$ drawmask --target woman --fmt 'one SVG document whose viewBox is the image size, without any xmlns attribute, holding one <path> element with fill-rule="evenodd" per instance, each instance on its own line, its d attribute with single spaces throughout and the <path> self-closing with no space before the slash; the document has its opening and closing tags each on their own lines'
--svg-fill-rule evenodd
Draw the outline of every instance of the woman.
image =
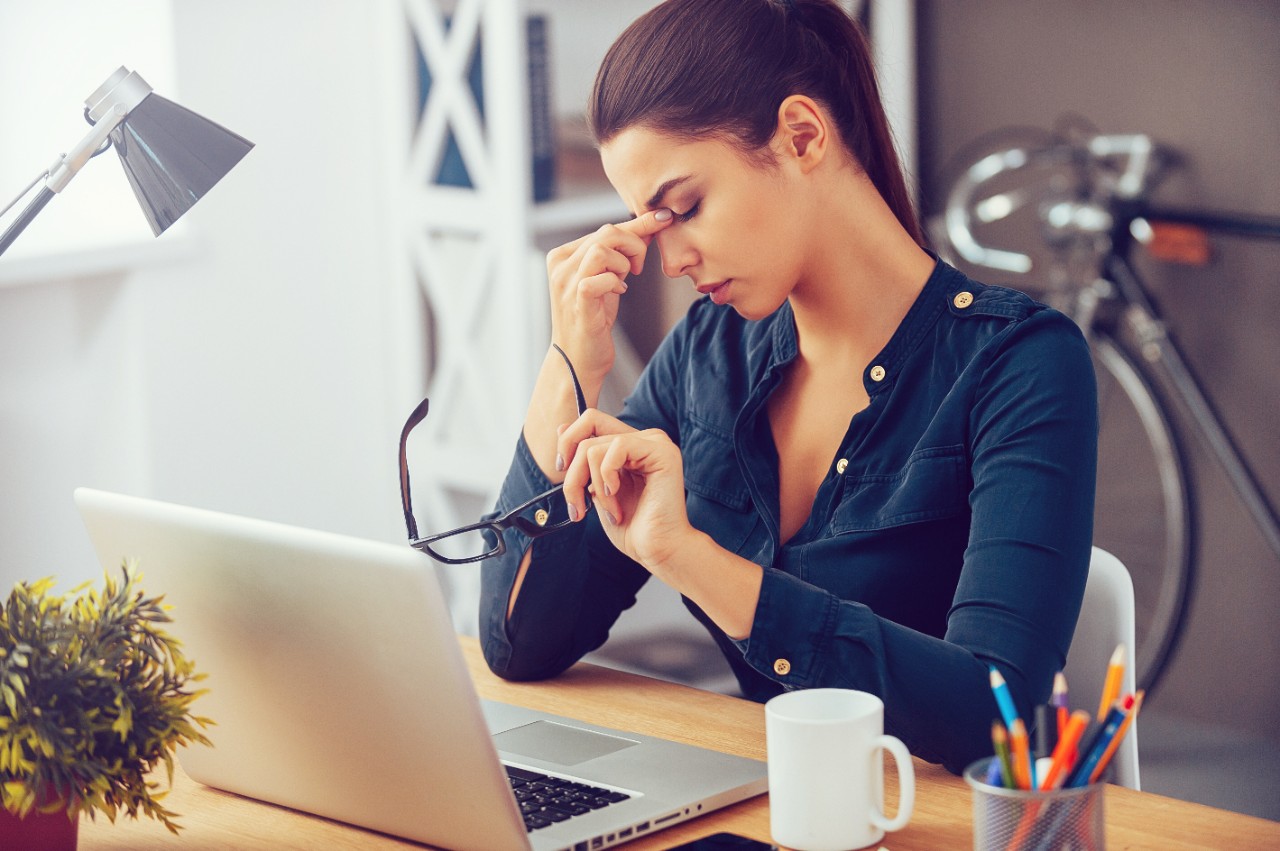
<svg viewBox="0 0 1280 851">
<path fill-rule="evenodd" d="M 533 540 L 509 530 L 506 555 L 485 566 L 481 622 L 486 659 L 497 674 L 514 680 L 553 676 L 599 645 L 650 574 L 676 588 L 722 649 L 746 696 L 759 701 L 792 688 L 845 687 L 873 692 L 886 704 L 886 727 L 917 755 L 956 771 L 990 751 L 990 723 L 998 715 L 988 682 L 991 665 L 1004 674 L 1023 718 L 1048 697 L 1054 673 L 1062 668 L 1082 596 L 1090 549 L 1096 456 L 1095 390 L 1087 347 L 1072 321 L 1020 294 L 974 282 L 926 252 L 892 145 L 864 38 L 854 23 L 830 0 L 669 0 L 635 22 L 612 46 L 597 76 L 588 114 L 607 175 L 634 215 L 549 253 L 554 340 L 573 363 L 590 406 L 614 360 L 610 331 L 632 275 L 656 246 L 668 277 L 688 276 L 705 295 L 663 342 L 617 419 L 592 408 L 578 417 L 572 381 L 558 352 L 546 356 L 498 508 L 508 510 L 562 480 L 564 503 L 552 506 L 552 521 L 575 520 L 568 529 Z"/>
</svg>

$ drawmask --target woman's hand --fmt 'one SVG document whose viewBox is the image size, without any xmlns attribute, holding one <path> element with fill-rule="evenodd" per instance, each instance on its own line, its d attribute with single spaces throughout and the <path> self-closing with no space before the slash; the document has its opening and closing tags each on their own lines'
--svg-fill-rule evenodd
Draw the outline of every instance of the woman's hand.
<svg viewBox="0 0 1280 851">
<path fill-rule="evenodd" d="M 681 452 L 659 428 L 639 431 L 593 408 L 561 430 L 557 450 L 566 467 L 563 492 L 574 520 L 585 517 L 588 487 L 608 538 L 622 552 L 670 584 L 673 577 L 663 575 L 664 568 L 675 563 L 675 558 L 697 533 L 690 525 L 686 514 Z"/>
<path fill-rule="evenodd" d="M 611 333 L 617 314 L 620 296 L 627 290 L 626 276 L 640 273 L 653 236 L 669 225 L 674 217 L 669 209 L 657 209 L 624 223 L 604 225 L 596 231 L 552 250 L 546 257 L 550 285 L 552 338 L 568 355 L 580 377 L 588 384 L 597 385 L 612 368 L 614 353 Z"/>
</svg>

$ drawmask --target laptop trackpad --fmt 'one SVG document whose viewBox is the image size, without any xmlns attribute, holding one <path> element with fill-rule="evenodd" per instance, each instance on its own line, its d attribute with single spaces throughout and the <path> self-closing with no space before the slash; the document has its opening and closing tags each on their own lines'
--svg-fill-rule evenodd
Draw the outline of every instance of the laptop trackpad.
<svg viewBox="0 0 1280 851">
<path fill-rule="evenodd" d="M 524 756 L 564 766 L 570 766 L 628 748 L 640 743 L 635 741 L 544 720 L 540 720 L 496 734 L 492 737 L 498 749 L 511 754 Z"/>
</svg>

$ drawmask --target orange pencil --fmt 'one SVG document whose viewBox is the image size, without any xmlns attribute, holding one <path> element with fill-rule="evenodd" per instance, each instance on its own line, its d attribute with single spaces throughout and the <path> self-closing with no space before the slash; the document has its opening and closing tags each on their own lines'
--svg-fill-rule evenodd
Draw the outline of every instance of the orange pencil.
<svg viewBox="0 0 1280 851">
<path fill-rule="evenodd" d="M 1015 783 L 1017 788 L 1023 790 L 1031 790 L 1031 772 L 1030 751 L 1026 727 L 1021 718 L 1015 718 L 1012 725 L 1009 729 L 1009 736 Z"/>
<path fill-rule="evenodd" d="M 1051 790 L 1058 787 L 1072 766 L 1077 745 L 1090 719 L 1089 713 L 1083 710 L 1077 710 L 1071 714 L 1063 734 L 1054 750 L 1050 766 L 1040 784 L 1041 790 Z"/>
<path fill-rule="evenodd" d="M 1111 657 L 1107 670 L 1098 711 L 1096 717 L 1101 721 L 1118 698 L 1125 665 L 1125 645 L 1119 644 Z"/>
<path fill-rule="evenodd" d="M 1132 707 L 1094 769 L 1089 778 L 1089 783 L 1095 783 L 1106 768 L 1128 731 L 1139 711 L 1145 694 L 1144 690 L 1139 690 L 1133 695 L 1134 702 Z"/>
</svg>

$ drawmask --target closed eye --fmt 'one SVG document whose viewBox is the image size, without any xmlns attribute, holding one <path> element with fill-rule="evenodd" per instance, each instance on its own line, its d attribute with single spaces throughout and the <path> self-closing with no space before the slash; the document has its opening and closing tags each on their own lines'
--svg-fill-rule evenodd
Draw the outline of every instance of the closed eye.
<svg viewBox="0 0 1280 851">
<path fill-rule="evenodd" d="M 684 222 L 688 221 L 696 215 L 700 207 L 701 202 L 700 200 L 695 203 L 684 213 L 674 213 L 676 221 Z"/>
</svg>

